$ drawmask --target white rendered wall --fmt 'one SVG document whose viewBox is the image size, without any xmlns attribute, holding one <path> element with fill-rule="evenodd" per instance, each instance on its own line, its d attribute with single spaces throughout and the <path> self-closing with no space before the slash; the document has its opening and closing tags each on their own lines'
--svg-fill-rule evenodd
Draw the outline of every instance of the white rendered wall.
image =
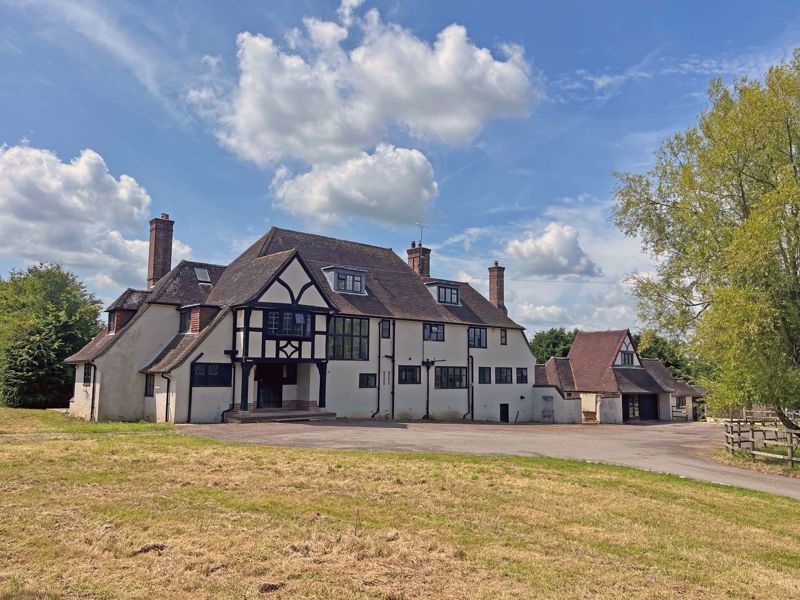
<svg viewBox="0 0 800 600">
<path fill-rule="evenodd" d="M 603 396 L 598 398 L 597 403 L 597 419 L 599 423 L 623 423 L 622 408 L 622 400 L 621 396 Z"/>
<path fill-rule="evenodd" d="M 76 364 L 75 380 L 73 396 L 70 402 L 69 411 L 70 416 L 87 420 L 90 420 L 92 389 L 93 385 L 83 385 L 84 369 L 93 369 L 88 363 Z M 94 383 L 95 402 L 97 397 L 99 389 L 99 370 L 97 379 Z"/>
<path fill-rule="evenodd" d="M 136 320 L 126 325 L 122 339 L 116 343 L 102 356 L 95 363 L 104 385 L 96 390 L 96 409 L 99 420 L 137 421 L 144 418 L 144 393 L 145 375 L 139 372 L 174 336 L 178 332 L 179 315 L 174 306 L 160 305 L 149 305 L 145 312 Z"/>
</svg>

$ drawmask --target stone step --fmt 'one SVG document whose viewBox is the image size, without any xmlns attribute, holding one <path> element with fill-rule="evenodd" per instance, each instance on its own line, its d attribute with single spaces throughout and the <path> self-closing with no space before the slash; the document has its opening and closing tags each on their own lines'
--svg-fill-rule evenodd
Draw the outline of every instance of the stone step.
<svg viewBox="0 0 800 600">
<path fill-rule="evenodd" d="M 225 423 L 253 423 L 276 422 L 293 422 L 312 421 L 331 420 L 336 419 L 336 414 L 331 412 L 321 411 L 285 410 L 276 410 L 272 411 L 257 411 L 246 413 L 233 412 L 225 414 Z"/>
</svg>

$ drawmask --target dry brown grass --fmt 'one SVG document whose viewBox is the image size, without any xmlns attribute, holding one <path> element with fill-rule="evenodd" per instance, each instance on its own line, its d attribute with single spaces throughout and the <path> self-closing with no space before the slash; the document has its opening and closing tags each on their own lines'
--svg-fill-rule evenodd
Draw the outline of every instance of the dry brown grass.
<svg viewBox="0 0 800 600">
<path fill-rule="evenodd" d="M 717 462 L 746 469 L 767 473 L 779 474 L 789 477 L 800 478 L 800 454 L 798 454 L 798 461 L 794 467 L 789 466 L 788 461 L 776 460 L 766 460 L 762 458 L 754 461 L 748 451 L 736 452 L 733 456 L 726 450 L 716 450 L 709 453 L 709 457 Z"/>
<path fill-rule="evenodd" d="M 66 438 L 0 435 L 0 598 L 166 598 L 307 598 L 408 600 L 412 599 L 643 598 L 800 598 L 800 503 L 792 500 L 617 467 L 544 459 L 328 451 L 225 444 L 137 426 L 68 433 L 78 425 L 61 417 Z M 7 432 L 10 412 L 0 408 L 0 427 Z"/>
</svg>

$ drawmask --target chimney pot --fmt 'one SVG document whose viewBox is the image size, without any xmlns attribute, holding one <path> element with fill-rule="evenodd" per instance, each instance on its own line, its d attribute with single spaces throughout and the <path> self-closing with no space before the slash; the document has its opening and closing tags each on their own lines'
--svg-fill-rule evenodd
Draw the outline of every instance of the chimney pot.
<svg viewBox="0 0 800 600">
<path fill-rule="evenodd" d="M 148 275 L 147 284 L 149 290 L 165 275 L 171 270 L 173 230 L 174 221 L 170 220 L 168 213 L 162 213 L 161 218 L 155 218 L 150 220 L 150 234 L 148 264 Z"/>
<path fill-rule="evenodd" d="M 412 249 L 416 247 L 416 242 L 413 240 L 412 239 L 411 246 Z"/>
</svg>

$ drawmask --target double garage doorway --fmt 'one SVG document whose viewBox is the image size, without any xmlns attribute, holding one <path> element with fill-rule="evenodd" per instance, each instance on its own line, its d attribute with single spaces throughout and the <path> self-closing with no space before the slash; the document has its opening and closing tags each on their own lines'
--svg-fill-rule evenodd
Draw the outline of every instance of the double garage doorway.
<svg viewBox="0 0 800 600">
<path fill-rule="evenodd" d="M 623 422 L 653 420 L 658 420 L 659 416 L 658 411 L 658 394 L 622 394 L 622 401 Z"/>
</svg>

